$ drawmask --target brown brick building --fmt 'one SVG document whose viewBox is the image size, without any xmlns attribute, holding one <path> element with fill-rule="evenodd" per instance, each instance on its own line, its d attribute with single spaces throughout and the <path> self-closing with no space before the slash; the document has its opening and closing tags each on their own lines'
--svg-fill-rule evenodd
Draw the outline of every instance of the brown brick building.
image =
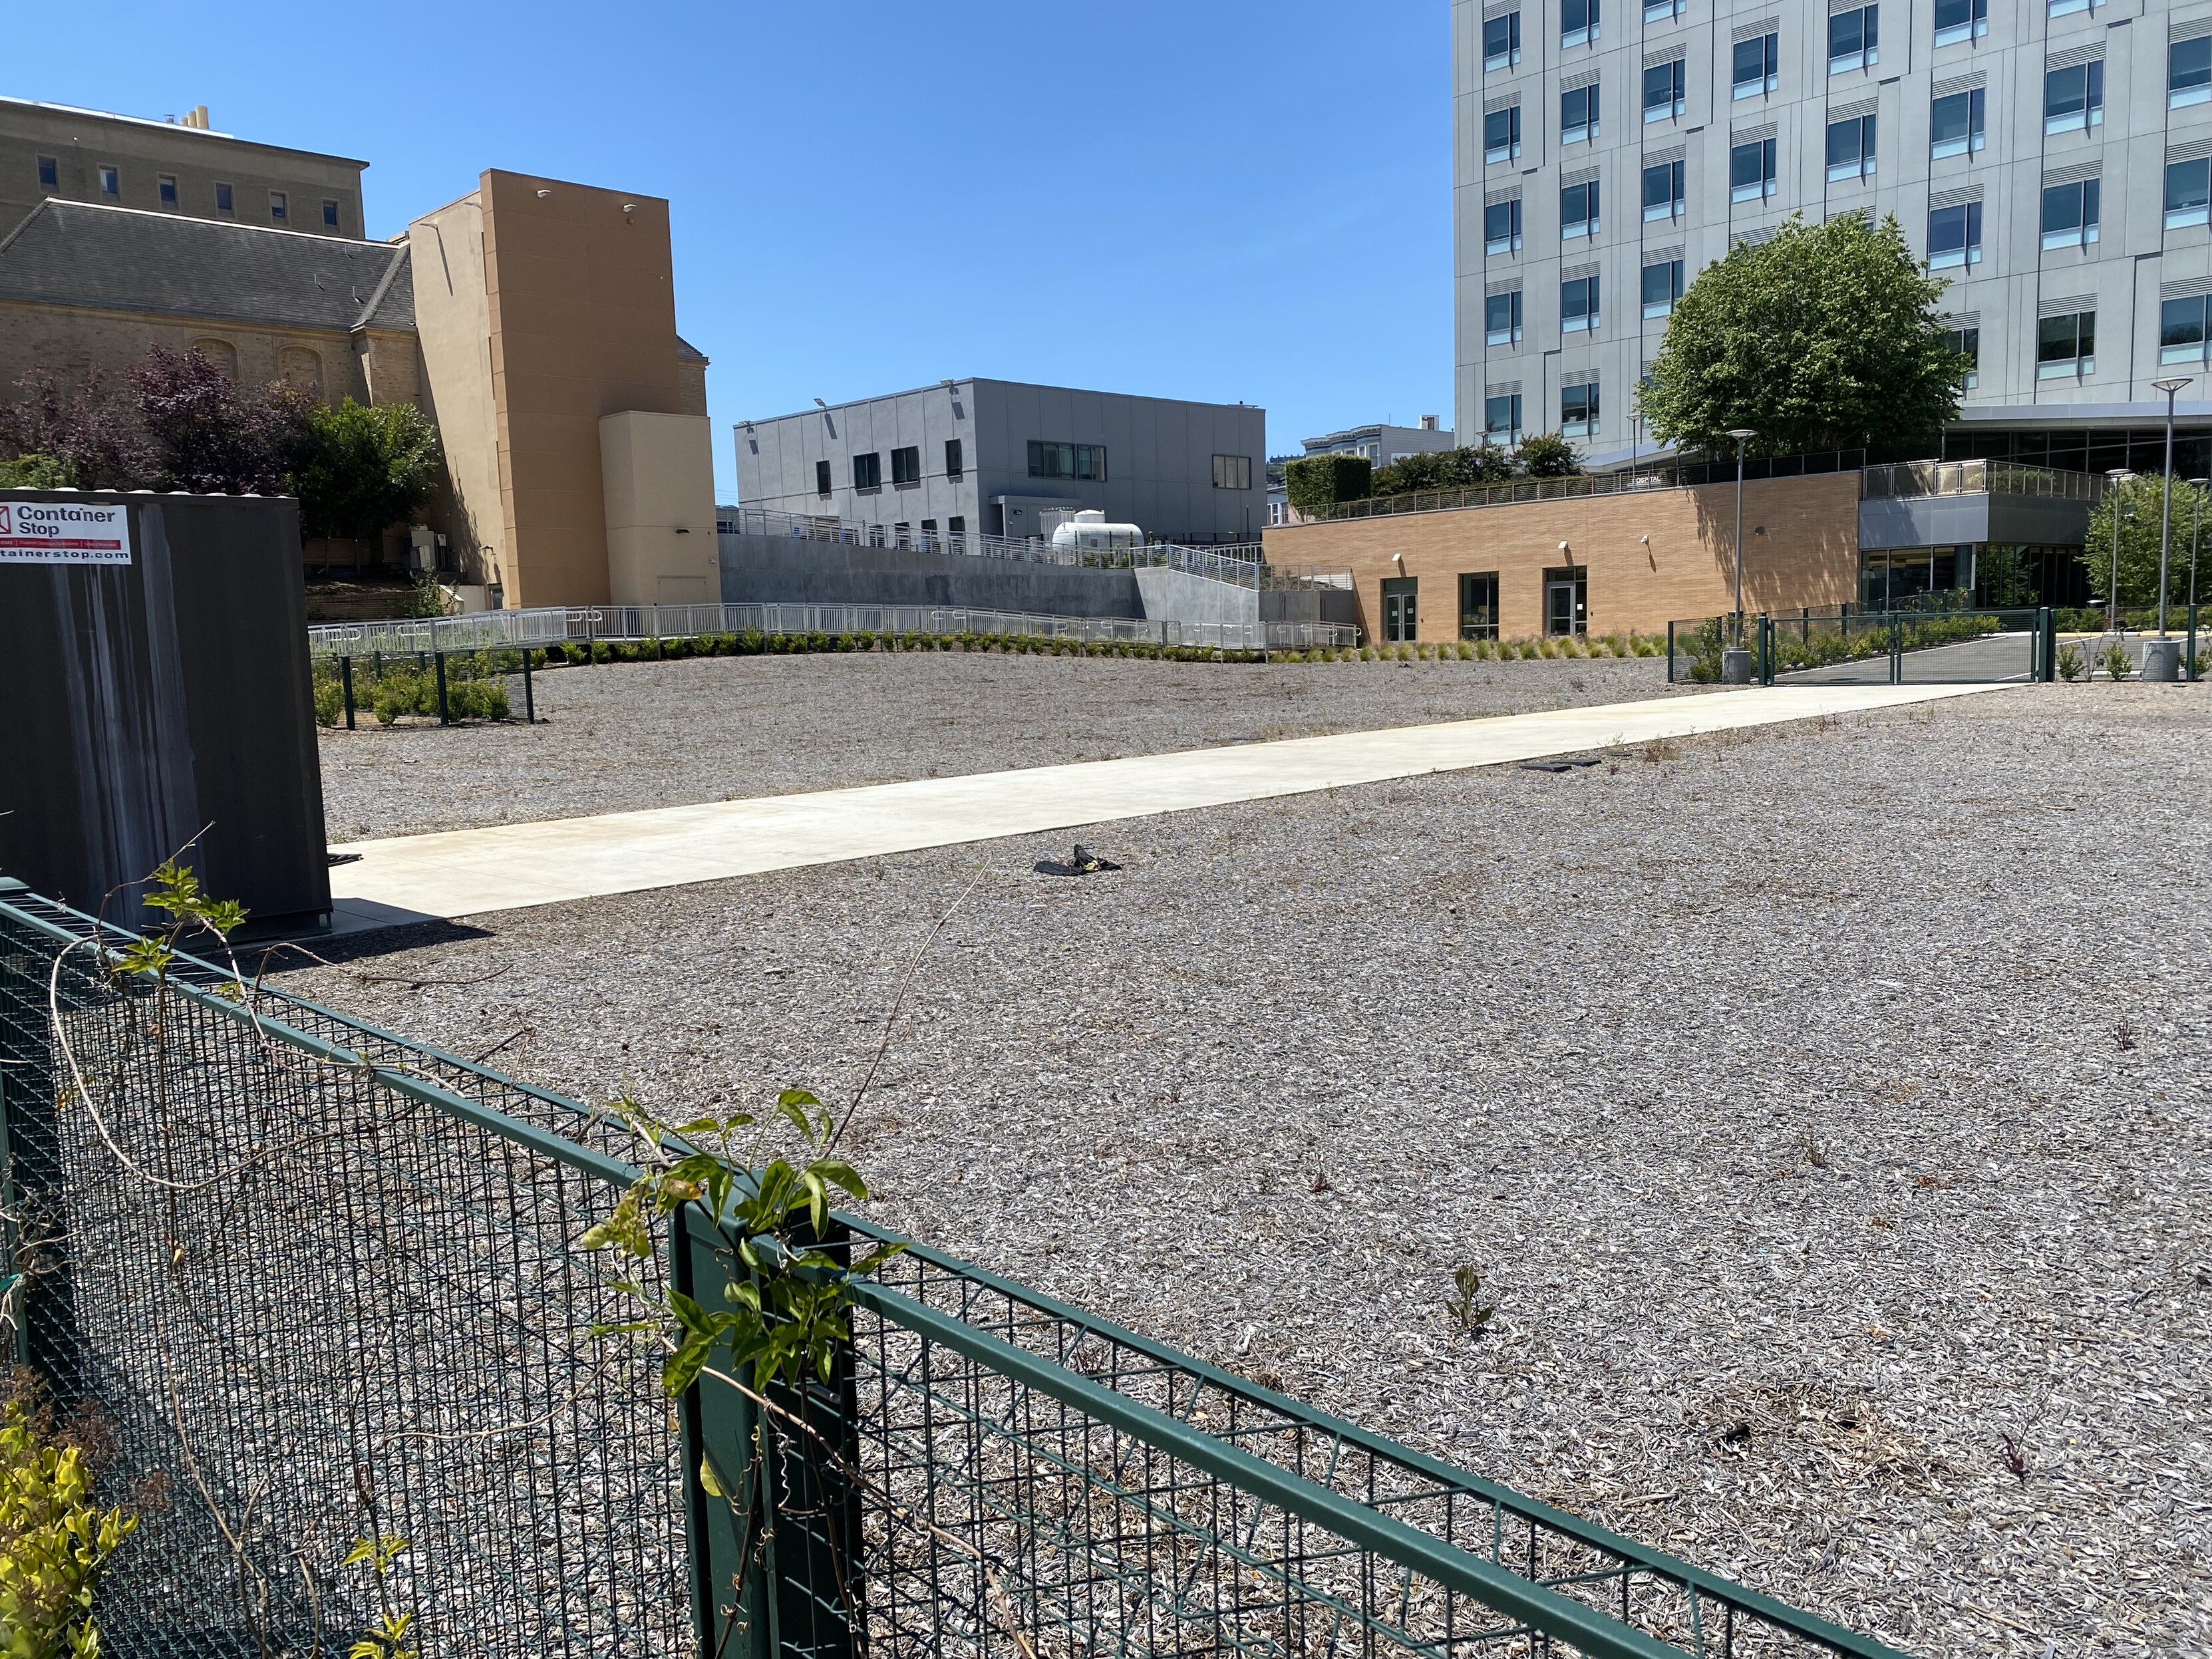
<svg viewBox="0 0 2212 1659">
<path fill-rule="evenodd" d="M 1548 500 L 1275 528 L 1265 532 L 1268 560 L 1279 566 L 1352 569 L 1364 638 L 1380 642 L 1662 630 L 1668 620 L 1714 616 L 1734 609 L 1735 487 L 1733 483 Z M 1836 605 L 1858 599 L 1860 474 L 1856 471 L 1749 482 L 1744 487 L 1744 605 L 1752 612 Z"/>
</svg>

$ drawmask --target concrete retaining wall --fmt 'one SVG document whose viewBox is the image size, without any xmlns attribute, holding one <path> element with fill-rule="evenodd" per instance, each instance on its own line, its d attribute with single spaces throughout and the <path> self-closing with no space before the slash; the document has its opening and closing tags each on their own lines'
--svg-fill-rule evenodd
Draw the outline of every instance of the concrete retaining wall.
<svg viewBox="0 0 2212 1659">
<path fill-rule="evenodd" d="M 1133 571 L 1087 568 L 884 547 L 858 546 L 787 537 L 723 534 L 719 537 L 721 600 L 725 603 L 881 604 L 943 605 L 1073 617 L 1136 618 L 1146 616 Z"/>
<path fill-rule="evenodd" d="M 1134 572 L 1145 619 L 1212 623 L 1255 623 L 1260 617 L 1257 591 L 1163 567 L 1139 569 Z"/>
</svg>

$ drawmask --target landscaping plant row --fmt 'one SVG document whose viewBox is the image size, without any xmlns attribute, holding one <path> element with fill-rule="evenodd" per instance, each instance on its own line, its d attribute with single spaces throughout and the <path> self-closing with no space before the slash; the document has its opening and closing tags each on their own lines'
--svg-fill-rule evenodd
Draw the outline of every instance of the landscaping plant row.
<svg viewBox="0 0 2212 1659">
<path fill-rule="evenodd" d="M 1129 641 L 1103 641 L 1026 635 L 845 633 L 769 634 L 749 631 L 639 640 L 556 642 L 548 646 L 445 654 L 447 714 L 453 720 L 508 719 L 513 707 L 502 678 L 535 670 L 592 664 L 629 663 L 708 657 L 860 652 L 973 652 L 1219 663 L 1363 661 L 1516 660 L 1615 657 L 1656 657 L 1665 653 L 1663 638 L 1632 633 L 1590 637 L 1435 642 L 1261 652 Z M 436 667 L 428 656 L 350 658 L 354 704 L 388 726 L 404 716 L 436 717 L 439 712 Z M 345 686 L 338 657 L 319 655 L 314 663 L 314 704 L 319 724 L 334 727 L 344 720 Z"/>
</svg>

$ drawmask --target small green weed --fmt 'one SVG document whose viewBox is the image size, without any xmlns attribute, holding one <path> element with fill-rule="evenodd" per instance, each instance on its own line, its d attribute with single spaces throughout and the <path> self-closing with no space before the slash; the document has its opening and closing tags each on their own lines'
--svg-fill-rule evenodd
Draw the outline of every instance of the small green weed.
<svg viewBox="0 0 2212 1659">
<path fill-rule="evenodd" d="M 1461 1334 L 1471 1338 L 1479 1336 L 1495 1312 L 1494 1305 L 1478 1305 L 1477 1299 L 1483 1284 L 1480 1273 L 1472 1265 L 1462 1264 L 1454 1270 L 1455 1293 L 1446 1298 L 1444 1307 Z"/>
</svg>

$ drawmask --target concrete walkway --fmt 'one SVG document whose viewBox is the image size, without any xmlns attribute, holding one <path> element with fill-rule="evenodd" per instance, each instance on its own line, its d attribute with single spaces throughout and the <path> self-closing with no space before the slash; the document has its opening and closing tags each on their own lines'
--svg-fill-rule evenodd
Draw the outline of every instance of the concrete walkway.
<svg viewBox="0 0 2212 1659">
<path fill-rule="evenodd" d="M 1085 825 L 1677 737 L 1933 701 L 2000 686 L 1801 685 L 1692 696 L 783 796 L 767 797 L 362 842 L 334 850 L 360 856 L 331 872 L 339 926 L 349 930 L 428 918 L 453 918 Z"/>
</svg>

